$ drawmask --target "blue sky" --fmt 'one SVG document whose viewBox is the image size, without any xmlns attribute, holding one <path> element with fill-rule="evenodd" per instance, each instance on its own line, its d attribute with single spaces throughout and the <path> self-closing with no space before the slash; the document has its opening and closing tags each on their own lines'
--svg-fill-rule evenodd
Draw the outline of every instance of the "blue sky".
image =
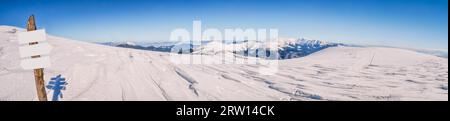
<svg viewBox="0 0 450 121">
<path fill-rule="evenodd" d="M 437 49 L 448 50 L 448 0 L 0 0 L 0 25 L 8 25 L 24 27 L 27 17 L 31 14 L 35 14 L 39 28 L 44 28 L 51 34 L 84 41 L 93 42 L 120 41 L 144 41 L 148 42 L 168 40 L 173 29 L 178 28 L 192 29 L 192 20 L 201 20 L 204 28 L 217 28 L 221 29 L 232 28 L 278 28 L 280 37 L 305 37 L 336 42 L 377 45 L 390 45 L 402 47 Z"/>
</svg>

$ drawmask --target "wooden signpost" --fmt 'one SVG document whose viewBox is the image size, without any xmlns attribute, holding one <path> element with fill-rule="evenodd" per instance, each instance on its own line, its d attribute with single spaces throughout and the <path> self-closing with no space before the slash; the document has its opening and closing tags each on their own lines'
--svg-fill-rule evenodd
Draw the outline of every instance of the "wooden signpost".
<svg viewBox="0 0 450 121">
<path fill-rule="evenodd" d="M 45 87 L 44 75 L 43 68 L 37 68 L 39 69 L 34 69 L 35 82 L 37 91 L 37 93 L 39 101 L 47 101 L 47 96 L 46 92 Z M 27 31 L 33 31 L 37 30 L 36 24 L 34 16 L 35 15 L 31 15 L 28 20 L 27 23 Z M 29 45 L 34 45 L 38 44 L 38 42 L 30 42 Z M 35 56 L 31 56 L 31 58 L 38 58 L 41 56 L 39 55 L 33 55 Z"/>
</svg>

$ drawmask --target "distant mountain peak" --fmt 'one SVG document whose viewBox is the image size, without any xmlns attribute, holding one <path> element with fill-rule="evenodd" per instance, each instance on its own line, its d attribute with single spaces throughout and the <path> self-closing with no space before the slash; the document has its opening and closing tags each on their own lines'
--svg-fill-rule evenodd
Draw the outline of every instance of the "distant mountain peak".
<svg viewBox="0 0 450 121">
<path fill-rule="evenodd" d="M 133 42 L 128 41 L 126 42 L 125 43 L 125 44 L 133 46 L 136 46 L 137 44 Z"/>
</svg>

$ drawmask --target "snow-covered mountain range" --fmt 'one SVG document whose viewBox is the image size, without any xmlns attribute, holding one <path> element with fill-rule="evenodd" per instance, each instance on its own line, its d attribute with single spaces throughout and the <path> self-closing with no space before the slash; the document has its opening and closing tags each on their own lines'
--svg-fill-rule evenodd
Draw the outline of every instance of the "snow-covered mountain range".
<svg viewBox="0 0 450 121">
<path fill-rule="evenodd" d="M 119 47 L 147 50 L 165 52 L 170 52 L 173 47 L 177 47 L 181 46 L 182 49 L 189 50 L 191 46 L 194 54 L 199 54 L 212 55 L 224 52 L 239 54 L 256 57 L 258 50 L 262 50 L 267 48 L 270 42 L 263 42 L 247 41 L 235 42 L 213 41 L 203 41 L 201 45 L 195 45 L 187 43 L 180 44 L 173 42 L 171 43 L 167 42 L 163 45 L 155 44 L 142 44 L 142 45 L 131 43 L 133 44 L 125 43 L 100 43 L 100 44 Z M 305 56 L 329 47 L 335 47 L 339 45 L 343 45 L 345 44 L 333 43 L 329 43 L 324 41 L 318 40 L 313 40 L 301 38 L 302 39 L 283 38 L 277 39 L 278 45 L 276 51 L 279 55 L 279 59 L 289 59 L 301 57 Z"/>
<path fill-rule="evenodd" d="M 60 74 L 65 77 L 68 83 L 67 90 L 63 91 L 63 100 L 271 100 L 275 101 L 282 100 L 416 100 L 448 100 L 448 59 L 404 49 L 380 47 L 357 47 L 341 46 L 322 48 L 329 45 L 321 41 L 307 41 L 300 39 L 285 40 L 286 44 L 279 47 L 284 50 L 291 49 L 295 50 L 322 49 L 301 58 L 296 58 L 270 61 L 279 61 L 278 71 L 273 75 L 262 75 L 258 73 L 258 68 L 265 65 L 252 64 L 175 64 L 170 61 L 171 54 L 167 53 L 99 45 L 48 35 L 48 41 L 54 48 L 50 55 L 52 66 L 44 69 L 46 83 L 50 78 Z M 24 31 L 23 29 L 9 26 L 0 26 L 0 100 L 37 100 L 33 72 L 29 70 L 24 70 L 19 66 L 20 60 L 17 38 L 17 31 Z M 203 54 L 208 59 L 220 59 L 212 55 Z M 51 96 L 52 91 L 48 89 L 48 96 Z M 236 59 L 255 59 L 249 57 Z M 202 48 L 208 48 L 212 42 Z"/>
<path fill-rule="evenodd" d="M 262 51 L 266 49 L 272 48 L 272 51 L 277 52 L 279 56 L 278 59 L 289 59 L 301 57 L 305 56 L 329 47 L 336 47 L 343 44 L 334 43 L 330 43 L 320 40 L 300 39 L 284 38 L 280 38 L 275 41 L 262 42 L 252 41 L 234 42 L 230 43 L 222 42 L 211 42 L 197 48 L 195 48 L 195 53 L 199 53 L 203 54 L 212 55 L 220 53 L 224 51 L 228 53 L 233 53 L 247 56 L 256 57 L 259 55 L 257 53 Z M 276 46 L 272 44 L 276 42 Z"/>
<path fill-rule="evenodd" d="M 131 42 L 107 42 L 97 43 L 99 44 L 118 47 L 146 50 L 164 52 L 170 52 L 176 45 L 181 47 L 186 48 L 186 53 L 189 53 L 188 49 L 192 46 L 195 51 L 193 53 L 199 54 L 203 54 L 212 55 L 220 53 L 223 51 L 237 54 L 241 53 L 250 56 L 255 56 L 258 49 L 262 50 L 269 43 L 258 43 L 246 41 L 236 42 L 228 42 L 230 41 L 222 42 L 206 41 L 202 41 L 202 45 L 193 45 L 188 43 L 184 43 L 180 44 L 176 42 L 156 42 L 138 43 L 138 44 Z M 302 38 L 298 39 L 292 38 L 279 38 L 277 51 L 279 55 L 279 59 L 289 59 L 307 56 L 308 55 L 330 47 L 344 46 L 351 47 L 378 47 L 393 48 L 404 49 L 432 55 L 445 58 L 448 58 L 448 50 L 421 49 L 415 48 L 409 48 L 390 46 L 366 45 L 345 44 L 341 43 L 331 43 L 326 41 Z M 218 48 L 224 48 L 224 50 L 219 51 Z"/>
</svg>

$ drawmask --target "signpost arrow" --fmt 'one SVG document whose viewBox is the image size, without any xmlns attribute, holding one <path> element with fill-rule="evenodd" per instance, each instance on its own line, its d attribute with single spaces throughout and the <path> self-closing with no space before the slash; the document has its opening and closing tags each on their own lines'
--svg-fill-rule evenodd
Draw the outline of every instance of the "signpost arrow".
<svg viewBox="0 0 450 121">
<path fill-rule="evenodd" d="M 27 59 L 23 59 L 20 64 L 22 68 L 26 70 L 37 69 L 46 68 L 51 66 L 51 65 L 50 61 L 51 62 L 49 57 L 47 55 L 47 57 L 31 58 Z"/>
<path fill-rule="evenodd" d="M 18 35 L 19 44 L 28 44 L 34 42 L 41 42 L 46 41 L 46 33 L 44 29 L 40 30 L 39 30 L 23 32 L 18 33 L 18 34 L 17 37 Z"/>
<path fill-rule="evenodd" d="M 52 46 L 50 44 L 46 43 L 41 43 L 39 44 L 31 45 L 27 46 L 23 46 L 19 47 L 20 58 L 21 57 L 29 57 L 39 55 L 45 55 L 49 54 L 52 49 Z"/>
</svg>

